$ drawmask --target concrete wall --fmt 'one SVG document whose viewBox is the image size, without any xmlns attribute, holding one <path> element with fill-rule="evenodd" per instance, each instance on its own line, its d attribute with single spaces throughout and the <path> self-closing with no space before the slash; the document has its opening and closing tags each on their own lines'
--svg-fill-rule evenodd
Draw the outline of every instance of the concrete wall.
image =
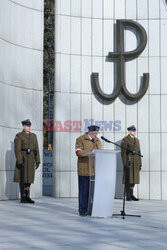
<svg viewBox="0 0 167 250">
<path fill-rule="evenodd" d="M 54 149 L 55 174 L 54 195 L 58 197 L 72 197 L 77 196 L 77 187 L 76 160 L 74 149 L 75 140 L 79 135 L 84 133 L 84 119 L 89 119 L 109 121 L 117 120 L 121 121 L 121 131 L 115 131 L 100 133 L 115 141 L 120 141 L 127 133 L 126 128 L 134 123 L 137 127 L 143 155 L 144 153 L 143 166 L 141 173 L 141 184 L 137 187 L 136 192 L 140 198 L 147 199 L 167 199 L 167 166 L 166 162 L 167 140 L 167 86 L 166 82 L 167 76 L 167 7 L 164 0 L 104 0 L 86 0 L 82 1 L 78 0 L 56 0 L 56 55 L 55 98 L 55 120 L 62 122 L 68 120 L 74 121 L 78 120 L 82 121 L 83 126 L 81 132 L 72 131 L 70 132 L 55 132 L 54 139 L 55 144 Z M 145 96 L 138 103 L 134 104 L 127 101 L 122 95 L 109 105 L 104 105 L 99 102 L 92 93 L 90 82 L 90 76 L 91 72 L 99 72 L 101 88 L 108 94 L 112 92 L 114 79 L 114 64 L 105 60 L 109 51 L 114 51 L 114 25 L 117 19 L 131 19 L 136 21 L 144 27 L 148 36 L 148 42 L 145 49 L 138 59 L 126 63 L 126 83 L 128 90 L 134 93 L 137 91 L 140 85 L 140 77 L 145 73 L 150 72 L 150 78 L 149 88 Z M 125 38 L 126 42 L 125 46 L 125 50 L 130 51 L 136 48 L 136 37 L 132 32 L 127 30 Z M 117 189 L 122 188 L 121 184 L 122 174 L 121 169 L 123 167 L 119 164 L 117 174 Z M 112 145 L 105 144 L 104 148 L 113 148 Z"/>
<path fill-rule="evenodd" d="M 18 198 L 19 191 L 18 184 L 13 183 L 13 179 L 15 160 L 13 148 L 14 147 L 13 142 L 15 134 L 22 130 L 20 121 L 27 118 L 32 119 L 32 131 L 36 133 L 38 137 L 41 155 L 42 154 L 43 126 L 43 81 L 42 76 L 43 72 L 43 0 L 27 0 L 0 0 L 0 118 L 0 199 L 13 199 Z M 42 193 L 42 184 L 41 167 L 36 173 L 35 183 L 32 187 L 32 197 L 40 197 Z"/>
</svg>

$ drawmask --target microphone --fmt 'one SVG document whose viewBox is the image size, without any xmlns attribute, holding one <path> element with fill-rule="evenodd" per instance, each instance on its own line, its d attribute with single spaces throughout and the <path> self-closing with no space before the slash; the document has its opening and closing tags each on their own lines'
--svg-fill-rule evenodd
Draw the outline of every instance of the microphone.
<svg viewBox="0 0 167 250">
<path fill-rule="evenodd" d="M 130 153 L 137 155 L 140 155 L 138 156 L 143 157 L 143 155 L 142 155 L 136 151 L 129 150 L 129 149 L 120 145 L 109 140 L 102 136 L 101 135 L 101 139 L 108 143 L 111 143 L 119 147 L 120 148 L 121 148 L 125 150 Z"/>
<path fill-rule="evenodd" d="M 110 143 L 110 141 L 104 137 L 102 136 L 101 135 L 101 139 L 109 143 Z"/>
</svg>

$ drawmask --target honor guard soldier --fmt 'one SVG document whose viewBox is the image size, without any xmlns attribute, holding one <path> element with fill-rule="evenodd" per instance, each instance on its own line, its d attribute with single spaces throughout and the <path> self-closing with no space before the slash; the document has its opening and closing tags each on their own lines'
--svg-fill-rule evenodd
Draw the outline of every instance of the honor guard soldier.
<svg viewBox="0 0 167 250">
<path fill-rule="evenodd" d="M 76 139 L 76 154 L 78 157 L 77 168 L 78 166 L 78 176 L 79 196 L 79 212 L 80 216 L 87 216 L 88 214 L 88 207 L 89 187 L 89 183 L 90 179 L 89 174 L 89 160 L 88 156 L 83 156 L 86 154 L 96 149 L 101 149 L 102 145 L 100 140 L 97 136 L 99 131 L 99 127 L 94 125 L 92 125 L 88 127 L 88 132 L 81 136 Z"/>
<path fill-rule="evenodd" d="M 136 131 L 136 129 L 134 125 L 131 126 L 127 128 L 129 134 L 125 137 L 123 139 L 121 145 L 124 148 L 121 148 L 122 162 L 123 160 L 124 169 L 123 184 L 125 184 L 126 198 L 127 201 L 131 201 L 132 200 L 136 201 L 140 200 L 138 199 L 133 195 L 133 191 L 135 184 L 139 184 L 139 172 L 141 169 L 142 164 L 140 156 L 134 153 L 128 152 L 128 150 L 133 151 L 134 151 L 140 154 L 140 145 L 139 140 L 135 137 Z"/>
<path fill-rule="evenodd" d="M 20 202 L 23 203 L 34 203 L 34 202 L 30 197 L 30 187 L 31 183 L 34 183 L 34 179 L 35 171 L 39 166 L 40 164 L 40 160 L 38 144 L 36 135 L 35 134 L 30 132 L 31 126 L 31 122 L 28 118 L 27 120 L 22 121 L 22 125 L 23 129 L 22 132 L 18 133 L 15 138 L 14 141 L 14 145 L 16 161 L 14 177 L 14 182 L 18 182 L 20 185 L 20 191 L 21 197 Z"/>
</svg>

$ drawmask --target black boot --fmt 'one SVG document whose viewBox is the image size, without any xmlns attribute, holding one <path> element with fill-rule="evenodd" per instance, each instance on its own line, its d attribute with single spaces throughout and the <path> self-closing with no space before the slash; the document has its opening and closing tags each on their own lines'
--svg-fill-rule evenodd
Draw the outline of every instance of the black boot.
<svg viewBox="0 0 167 250">
<path fill-rule="evenodd" d="M 35 203 L 35 201 L 33 201 L 30 197 L 30 190 L 25 190 L 26 198 L 27 203 Z"/>
<path fill-rule="evenodd" d="M 126 201 L 131 201 L 132 200 L 130 190 L 129 188 L 126 188 Z"/>
<path fill-rule="evenodd" d="M 131 201 L 132 200 L 130 190 L 130 185 L 129 184 L 125 184 L 126 197 L 126 201 Z"/>
<path fill-rule="evenodd" d="M 139 199 L 134 196 L 133 193 L 133 189 L 130 189 L 131 199 L 134 201 L 139 201 Z"/>
<path fill-rule="evenodd" d="M 27 203 L 27 200 L 25 196 L 26 195 L 22 196 L 21 195 L 20 203 Z"/>
<path fill-rule="evenodd" d="M 24 186 L 20 184 L 20 195 L 21 199 L 20 197 L 20 203 L 27 203 L 26 194 L 25 193 Z"/>
<path fill-rule="evenodd" d="M 126 201 L 132 201 L 132 196 L 131 198 L 130 192 L 126 192 Z"/>
</svg>

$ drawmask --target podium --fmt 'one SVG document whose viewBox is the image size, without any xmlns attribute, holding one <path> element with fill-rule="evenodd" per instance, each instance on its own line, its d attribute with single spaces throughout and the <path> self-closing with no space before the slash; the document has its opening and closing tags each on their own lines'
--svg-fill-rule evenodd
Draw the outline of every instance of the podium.
<svg viewBox="0 0 167 250">
<path fill-rule="evenodd" d="M 117 158 L 117 154 L 121 151 L 117 150 L 94 150 L 94 151 L 84 155 L 89 157 L 89 172 L 90 178 L 89 193 L 88 210 L 89 214 L 93 217 L 111 217 L 113 213 L 113 208 L 115 192 L 116 172 Z"/>
</svg>

